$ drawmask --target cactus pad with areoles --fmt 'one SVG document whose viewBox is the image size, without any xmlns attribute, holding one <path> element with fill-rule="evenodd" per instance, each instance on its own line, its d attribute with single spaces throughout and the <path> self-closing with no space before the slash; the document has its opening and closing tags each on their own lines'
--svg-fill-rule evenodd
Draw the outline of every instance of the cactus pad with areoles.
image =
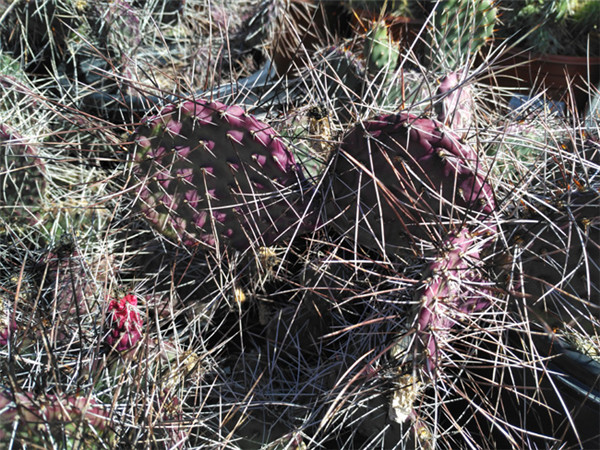
<svg viewBox="0 0 600 450">
<path fill-rule="evenodd" d="M 168 237 L 186 245 L 202 244 L 212 248 L 220 247 L 224 244 L 240 250 L 248 248 L 251 244 L 270 245 L 279 239 L 291 237 L 312 227 L 314 222 L 306 212 L 309 197 L 304 176 L 299 166 L 271 127 L 261 122 L 237 106 L 227 106 L 218 102 L 207 102 L 198 100 L 165 107 L 160 113 L 138 129 L 133 138 L 135 157 L 133 184 L 138 208 L 154 227 Z"/>
<path fill-rule="evenodd" d="M 358 125 L 347 134 L 342 143 L 334 165 L 335 169 L 331 187 L 331 199 L 327 208 L 328 216 L 339 231 L 352 237 L 357 235 L 359 243 L 368 247 L 401 246 L 411 239 L 437 240 L 448 232 L 450 223 L 467 219 L 481 229 L 494 232 L 491 216 L 495 208 L 493 192 L 479 166 L 476 151 L 460 143 L 458 137 L 443 127 L 439 122 L 405 113 L 380 117 Z"/>
</svg>

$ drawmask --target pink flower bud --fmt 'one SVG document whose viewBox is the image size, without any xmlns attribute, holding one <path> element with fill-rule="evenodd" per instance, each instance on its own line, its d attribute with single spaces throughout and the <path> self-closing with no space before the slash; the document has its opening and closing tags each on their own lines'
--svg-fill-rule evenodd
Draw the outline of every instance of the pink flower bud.
<svg viewBox="0 0 600 450">
<path fill-rule="evenodd" d="M 111 325 L 111 329 L 106 339 L 107 344 L 119 351 L 129 350 L 140 341 L 142 334 L 142 322 L 137 307 L 137 299 L 134 295 L 130 294 L 118 300 L 111 300 L 109 304 L 109 321 Z"/>
</svg>

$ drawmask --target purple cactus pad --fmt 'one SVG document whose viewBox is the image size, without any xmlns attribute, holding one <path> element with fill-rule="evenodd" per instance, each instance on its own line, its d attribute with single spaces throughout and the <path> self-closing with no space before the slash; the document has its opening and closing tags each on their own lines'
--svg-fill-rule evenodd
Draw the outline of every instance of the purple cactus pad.
<svg viewBox="0 0 600 450">
<path fill-rule="evenodd" d="M 254 243 L 258 245 L 270 245 L 280 238 L 287 238 L 300 232 L 313 230 L 316 222 L 314 214 L 307 214 L 308 186 L 301 170 L 291 154 L 277 137 L 272 128 L 247 114 L 239 106 L 226 106 L 218 102 L 199 101 L 185 101 L 178 106 L 169 106 L 137 130 L 132 140 L 137 157 L 134 169 L 134 193 L 150 192 L 150 196 L 138 195 L 138 207 L 152 225 L 165 235 L 179 242 L 193 242 L 211 247 L 226 244 L 242 251 Z M 156 201 L 152 202 L 146 197 L 154 197 Z"/>
<path fill-rule="evenodd" d="M 451 222 L 467 219 L 489 231 L 494 232 L 492 214 L 496 207 L 492 189 L 479 167 L 477 153 L 471 148 L 460 143 L 458 137 L 443 127 L 439 122 L 405 113 L 380 117 L 358 125 L 345 136 L 335 162 L 335 174 L 332 184 L 332 199 L 327 206 L 328 217 L 334 218 L 333 223 L 343 233 L 354 236 L 358 226 L 358 240 L 361 245 L 377 248 L 402 246 L 414 238 L 430 240 L 447 234 Z"/>
</svg>

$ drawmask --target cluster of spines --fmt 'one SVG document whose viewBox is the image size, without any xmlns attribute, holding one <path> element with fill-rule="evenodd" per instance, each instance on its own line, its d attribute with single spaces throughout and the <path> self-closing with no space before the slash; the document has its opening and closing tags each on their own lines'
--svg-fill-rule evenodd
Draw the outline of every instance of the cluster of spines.
<svg viewBox="0 0 600 450">
<path fill-rule="evenodd" d="M 90 445 L 101 440 L 105 443 L 109 443 L 113 437 L 111 427 L 112 422 L 108 411 L 93 399 L 82 395 L 36 395 L 31 392 L 22 392 L 12 393 L 4 390 L 0 395 L 0 439 L 7 444 L 17 442 L 21 443 L 28 439 L 46 447 L 54 439 L 65 439 L 62 444 L 77 447 L 83 445 Z M 43 430 L 51 430 L 52 436 L 44 435 Z M 56 429 L 62 429 L 62 436 L 56 433 Z"/>
<path fill-rule="evenodd" d="M 416 300 L 419 305 L 416 327 L 421 350 L 426 362 L 426 371 L 431 375 L 435 374 L 438 359 L 446 337 L 452 328 L 470 314 L 481 311 L 490 305 L 490 293 L 481 288 L 484 280 L 480 272 L 481 259 L 477 237 L 470 234 L 467 229 L 462 229 L 446 239 L 441 246 L 441 251 L 427 267 L 425 277 L 415 294 Z"/>
<path fill-rule="evenodd" d="M 22 217 L 26 220 L 35 223 L 37 214 L 36 210 L 42 203 L 46 185 L 45 180 L 45 166 L 36 148 L 26 143 L 22 137 L 8 126 L 0 123 L 0 148 L 1 152 L 0 169 L 0 206 L 5 217 L 16 216 Z"/>
</svg>

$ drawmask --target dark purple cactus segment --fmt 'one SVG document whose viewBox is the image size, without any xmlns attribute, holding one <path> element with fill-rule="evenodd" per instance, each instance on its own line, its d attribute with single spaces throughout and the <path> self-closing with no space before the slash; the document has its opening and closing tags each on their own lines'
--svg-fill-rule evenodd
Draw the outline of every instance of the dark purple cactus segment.
<svg viewBox="0 0 600 450">
<path fill-rule="evenodd" d="M 480 260 L 479 248 L 475 244 L 477 239 L 464 229 L 450 237 L 442 244 L 442 250 L 428 266 L 422 285 L 416 290 L 415 297 L 421 306 L 417 318 L 417 331 L 422 352 L 426 362 L 425 367 L 430 374 L 434 373 L 436 368 L 440 349 L 451 328 L 469 314 L 483 310 L 490 305 L 489 294 L 482 286 L 483 279 L 477 267 Z"/>
<path fill-rule="evenodd" d="M 48 301 L 48 308 L 53 326 L 52 338 L 58 341 L 67 341 L 72 342 L 77 338 L 82 339 L 81 333 L 89 333 L 96 322 L 96 307 L 99 302 L 104 300 L 106 287 L 110 285 L 109 279 L 111 271 L 114 269 L 112 256 L 105 256 L 88 259 L 77 250 L 66 245 L 58 247 L 44 256 L 40 262 L 47 271 L 46 284 L 46 297 Z"/>
<path fill-rule="evenodd" d="M 353 236 L 358 226 L 359 244 L 380 248 L 383 244 L 396 246 L 406 244 L 407 237 L 427 239 L 437 235 L 446 235 L 449 222 L 468 218 L 493 230 L 491 215 L 495 208 L 493 192 L 479 168 L 477 154 L 473 149 L 460 143 L 458 137 L 433 120 L 418 118 L 405 112 L 395 115 L 383 116 L 356 126 L 343 140 L 335 165 L 335 175 L 332 185 L 333 200 L 328 204 L 328 216 L 334 218 L 334 224 L 345 233 Z"/>
<path fill-rule="evenodd" d="M 137 206 L 153 226 L 168 237 L 186 245 L 203 244 L 213 248 L 225 244 L 241 250 L 248 248 L 250 244 L 269 245 L 281 238 L 286 238 L 298 232 L 314 229 L 314 216 L 305 213 L 308 198 L 303 173 L 291 154 L 285 147 L 271 127 L 246 114 L 241 107 L 197 100 L 168 106 L 136 131 L 133 139 L 136 165 L 134 169 Z"/>
<path fill-rule="evenodd" d="M 582 191 L 568 191 L 548 205 L 552 207 L 542 209 L 544 215 L 540 216 L 534 211 L 529 213 L 525 222 L 517 231 L 515 236 L 520 248 L 520 258 L 523 272 L 522 287 L 531 299 L 544 298 L 544 302 L 533 302 L 536 310 L 552 326 L 560 326 L 581 315 L 581 311 L 594 311 L 583 315 L 591 319 L 578 319 L 578 327 L 598 316 L 600 304 L 600 194 L 595 188 Z"/>
</svg>

